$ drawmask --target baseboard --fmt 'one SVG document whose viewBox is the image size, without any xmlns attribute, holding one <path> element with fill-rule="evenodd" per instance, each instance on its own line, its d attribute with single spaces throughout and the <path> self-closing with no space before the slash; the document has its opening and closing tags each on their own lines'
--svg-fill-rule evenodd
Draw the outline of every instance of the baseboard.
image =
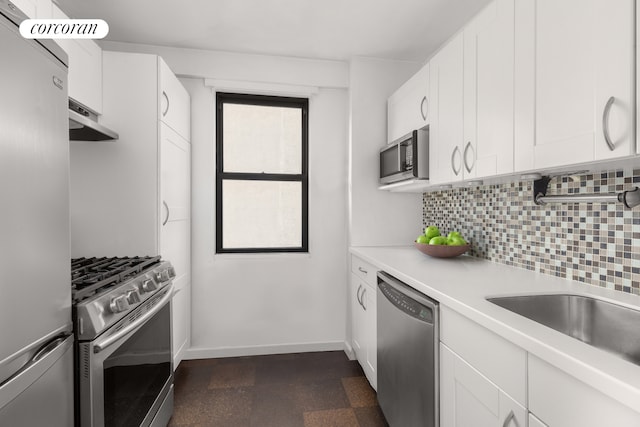
<svg viewBox="0 0 640 427">
<path fill-rule="evenodd" d="M 336 351 L 345 350 L 345 343 L 341 341 L 333 342 L 306 343 L 294 344 L 286 344 L 243 347 L 202 348 L 190 348 L 184 351 L 183 356 L 183 360 L 246 356 L 276 354 L 295 353 L 325 351 Z"/>
<path fill-rule="evenodd" d="M 344 347 L 343 348 L 349 360 L 355 360 L 358 358 L 357 357 L 353 348 L 349 342 L 346 341 L 342 344 L 344 344 Z"/>
</svg>

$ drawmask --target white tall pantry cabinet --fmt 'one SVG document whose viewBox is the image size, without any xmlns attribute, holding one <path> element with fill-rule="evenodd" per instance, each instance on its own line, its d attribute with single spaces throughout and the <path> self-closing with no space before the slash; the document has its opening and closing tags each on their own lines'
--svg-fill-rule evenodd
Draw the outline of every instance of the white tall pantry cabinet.
<svg viewBox="0 0 640 427">
<path fill-rule="evenodd" d="M 71 144 L 71 224 L 72 256 L 135 256 L 158 255 L 171 262 L 176 270 L 174 297 L 172 302 L 174 367 L 178 366 L 189 343 L 191 287 L 190 281 L 190 169 L 191 165 L 190 124 L 190 96 L 162 59 L 155 55 L 104 51 L 103 56 L 103 82 L 104 90 L 102 123 L 118 132 L 120 136 L 118 140 L 95 143 L 75 142 Z"/>
</svg>

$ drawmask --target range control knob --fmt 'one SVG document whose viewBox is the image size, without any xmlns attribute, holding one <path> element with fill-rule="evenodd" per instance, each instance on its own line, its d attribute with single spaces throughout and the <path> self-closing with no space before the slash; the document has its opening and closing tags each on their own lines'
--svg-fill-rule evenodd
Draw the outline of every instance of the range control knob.
<svg viewBox="0 0 640 427">
<path fill-rule="evenodd" d="M 109 305 L 109 308 L 112 313 L 119 313 L 128 310 L 129 306 L 126 295 L 121 295 L 111 299 L 111 301 Z"/>
<path fill-rule="evenodd" d="M 161 282 L 165 282 L 171 279 L 169 269 L 167 269 L 162 271 L 158 274 L 159 279 L 157 279 Z"/>
<path fill-rule="evenodd" d="M 126 293 L 126 298 L 128 303 L 132 305 L 132 304 L 136 304 L 140 302 L 140 297 L 137 290 L 131 290 Z"/>
<path fill-rule="evenodd" d="M 167 269 L 170 278 L 174 278 L 176 277 L 176 273 L 174 267 L 169 267 L 168 270 Z"/>
<path fill-rule="evenodd" d="M 149 279 L 146 279 L 141 285 L 141 293 L 149 292 L 153 292 L 157 289 L 157 285 L 156 284 L 153 280 Z"/>
</svg>

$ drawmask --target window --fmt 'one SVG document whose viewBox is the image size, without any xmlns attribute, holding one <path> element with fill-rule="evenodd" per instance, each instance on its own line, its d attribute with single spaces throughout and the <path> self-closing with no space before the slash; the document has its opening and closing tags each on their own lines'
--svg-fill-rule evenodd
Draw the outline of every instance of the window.
<svg viewBox="0 0 640 427">
<path fill-rule="evenodd" d="M 216 253 L 285 252 L 308 252 L 308 99 L 240 94 L 217 93 L 216 168 Z"/>
</svg>

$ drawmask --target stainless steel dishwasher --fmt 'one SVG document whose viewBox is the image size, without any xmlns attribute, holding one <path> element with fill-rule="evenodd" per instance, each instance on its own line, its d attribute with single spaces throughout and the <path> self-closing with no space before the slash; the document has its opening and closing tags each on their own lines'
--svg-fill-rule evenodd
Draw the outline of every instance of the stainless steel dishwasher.
<svg viewBox="0 0 640 427">
<path fill-rule="evenodd" d="M 439 385 L 438 364 L 439 319 L 438 302 L 418 292 L 385 272 L 378 272 L 377 307 L 377 366 L 378 370 L 377 395 L 379 404 L 390 427 L 437 427 L 439 423 Z"/>
</svg>

